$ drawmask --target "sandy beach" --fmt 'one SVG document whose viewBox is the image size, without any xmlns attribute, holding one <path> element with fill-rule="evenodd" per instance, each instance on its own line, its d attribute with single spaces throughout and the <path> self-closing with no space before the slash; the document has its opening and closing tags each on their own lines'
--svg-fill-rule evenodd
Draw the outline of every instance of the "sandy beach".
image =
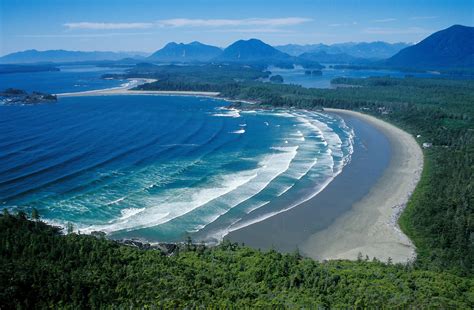
<svg viewBox="0 0 474 310">
<path fill-rule="evenodd" d="M 351 111 L 326 109 L 326 112 L 335 113 L 343 117 L 348 125 L 354 128 L 356 135 L 355 149 L 351 161 L 335 179 L 321 192 L 309 200 L 287 211 L 231 232 L 225 237 L 232 241 L 241 242 L 255 248 L 268 249 L 272 248 L 285 252 L 291 252 L 297 249 L 305 256 L 319 260 L 332 259 L 357 259 L 359 253 L 385 261 L 390 257 L 395 262 L 405 262 L 412 259 L 415 254 L 413 243 L 400 231 L 397 222 L 398 218 L 420 178 L 423 164 L 422 151 L 413 137 L 399 128 L 370 116 Z"/>
<path fill-rule="evenodd" d="M 129 81 L 122 86 L 112 88 L 79 92 L 62 93 L 56 94 L 59 98 L 64 97 L 92 96 L 123 95 L 160 95 L 183 96 L 192 96 L 217 97 L 219 94 L 219 92 L 212 92 L 190 91 L 153 91 L 131 90 L 133 88 L 139 85 L 146 83 L 150 83 L 156 81 L 152 79 L 129 79 Z"/>
<path fill-rule="evenodd" d="M 390 142 L 392 149 L 392 157 L 389 165 L 380 179 L 364 198 L 353 205 L 352 209 L 334 221 L 328 228 L 314 234 L 301 245 L 300 249 L 305 255 L 319 260 L 328 259 L 356 259 L 359 253 L 385 261 L 390 257 L 395 262 L 405 262 L 413 258 L 415 254 L 415 249 L 408 237 L 401 232 L 397 222 L 400 215 L 420 178 L 423 164 L 423 154 L 418 144 L 411 135 L 396 127 L 373 117 L 358 112 L 332 109 L 326 109 L 327 112 L 333 112 L 338 114 L 355 116 L 371 124 L 386 135 Z"/>
</svg>

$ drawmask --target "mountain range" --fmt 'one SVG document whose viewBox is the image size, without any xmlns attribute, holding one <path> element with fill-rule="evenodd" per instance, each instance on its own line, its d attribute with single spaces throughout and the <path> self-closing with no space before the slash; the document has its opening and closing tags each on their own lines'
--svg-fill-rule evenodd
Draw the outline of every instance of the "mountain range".
<svg viewBox="0 0 474 310">
<path fill-rule="evenodd" d="M 388 59 L 385 63 L 389 66 L 409 68 L 429 69 L 448 68 L 457 68 L 474 67 L 474 27 L 458 25 L 454 25 L 446 29 L 437 32 L 429 36 L 417 44 L 402 50 L 395 55 Z"/>
<path fill-rule="evenodd" d="M 147 60 L 158 62 L 190 63 L 199 62 L 228 63 L 233 63 L 264 66 L 271 65 L 276 65 L 282 67 L 293 67 L 294 64 L 299 64 L 319 68 L 319 64 L 309 59 L 303 60 L 280 51 L 258 39 L 251 39 L 247 40 L 239 40 L 233 43 L 223 50 L 217 47 L 203 44 L 199 42 L 194 42 L 187 44 L 171 42 L 161 49 L 157 51 L 147 58 Z"/>
<path fill-rule="evenodd" d="M 272 65 L 291 68 L 295 63 L 308 68 L 321 68 L 320 63 L 325 63 L 359 65 L 367 65 L 384 68 L 391 67 L 412 69 L 474 68 L 474 27 L 455 25 L 431 35 L 417 44 L 376 42 L 366 43 L 345 43 L 329 45 L 322 44 L 308 45 L 288 45 L 273 47 L 257 39 L 239 40 L 233 43 L 224 49 L 195 41 L 187 44 L 171 42 L 164 47 L 145 58 L 143 53 L 135 52 L 90 52 L 55 50 L 44 51 L 30 50 L 9 54 L 0 58 L 0 63 L 7 64 L 17 63 L 76 62 L 112 60 L 124 63 L 136 63 L 145 61 L 154 62 L 165 62 L 186 63 L 201 62 L 224 63 L 235 63 L 264 66 Z"/>
<path fill-rule="evenodd" d="M 411 45 L 408 43 L 390 43 L 378 41 L 373 42 L 363 42 L 357 43 L 351 42 L 334 44 L 330 45 L 322 44 L 300 45 L 294 44 L 275 46 L 279 50 L 294 56 L 299 56 L 305 53 L 317 53 L 324 52 L 328 54 L 346 54 L 355 58 L 376 59 L 385 59 L 394 55 L 401 50 Z"/>
</svg>

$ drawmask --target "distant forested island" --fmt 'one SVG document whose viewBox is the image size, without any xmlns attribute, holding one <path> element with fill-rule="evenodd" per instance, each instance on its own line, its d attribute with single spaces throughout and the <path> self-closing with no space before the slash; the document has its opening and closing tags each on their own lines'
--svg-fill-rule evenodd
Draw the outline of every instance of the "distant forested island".
<svg viewBox="0 0 474 310">
<path fill-rule="evenodd" d="M 38 92 L 34 92 L 28 93 L 23 90 L 11 88 L 0 91 L 0 103 L 7 104 L 34 104 L 50 102 L 57 102 L 57 97 L 56 95 Z"/>
</svg>

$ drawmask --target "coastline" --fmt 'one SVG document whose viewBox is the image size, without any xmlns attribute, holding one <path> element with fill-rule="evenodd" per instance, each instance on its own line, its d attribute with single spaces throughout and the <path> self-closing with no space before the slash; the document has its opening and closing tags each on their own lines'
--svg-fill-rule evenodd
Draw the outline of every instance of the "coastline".
<svg viewBox="0 0 474 310">
<path fill-rule="evenodd" d="M 274 248 L 287 252 L 297 249 L 304 255 L 318 260 L 333 259 L 357 259 L 359 253 L 385 261 L 391 258 L 393 262 L 405 262 L 414 258 L 416 249 L 409 238 L 402 233 L 398 226 L 397 221 L 420 177 L 423 163 L 423 155 L 420 147 L 412 136 L 398 128 L 374 117 L 352 111 L 333 109 L 324 109 L 329 113 L 335 113 L 359 126 L 362 142 L 357 155 L 354 151 L 353 159 L 333 181 L 320 193 L 305 203 L 283 213 L 229 233 L 226 238 L 258 248 Z M 387 163 L 376 168 L 371 167 L 384 156 Z M 382 155 L 384 142 L 387 154 Z M 318 218 L 317 225 L 312 219 Z"/>
<path fill-rule="evenodd" d="M 76 92 L 54 94 L 59 98 L 68 97 L 98 96 L 129 95 L 158 95 L 181 96 L 211 97 L 213 98 L 219 96 L 219 92 L 186 91 L 154 91 L 134 90 L 130 90 L 139 85 L 146 83 L 151 83 L 157 80 L 151 79 L 129 79 L 129 82 L 124 84 L 122 86 L 104 89 Z"/>
<path fill-rule="evenodd" d="M 330 259 L 356 259 L 359 253 L 385 261 L 390 257 L 395 262 L 405 262 L 412 259 L 415 255 L 415 249 L 408 237 L 403 234 L 398 226 L 397 220 L 404 208 L 420 177 L 423 163 L 423 156 L 420 148 L 415 140 L 407 133 L 396 127 L 374 117 L 353 111 L 334 109 L 325 109 L 326 112 L 338 114 L 342 117 L 354 117 L 370 125 L 383 133 L 392 147 L 390 164 L 384 170 L 383 174 L 363 196 L 353 199 L 349 205 L 342 214 L 323 220 L 325 227 L 320 226 L 315 229 L 300 228 L 304 233 L 293 234 L 288 232 L 288 238 L 294 241 L 285 241 L 283 247 L 274 241 L 270 242 L 262 240 L 254 245 L 247 232 L 258 231 L 264 234 L 271 234 L 271 230 L 265 223 L 273 220 L 272 229 L 282 229 L 281 225 L 275 224 L 279 217 L 283 217 L 301 206 L 297 206 L 292 209 L 264 220 L 231 232 L 225 237 L 255 247 L 267 248 L 271 246 L 283 251 L 290 251 L 290 247 L 297 248 L 306 256 L 319 260 Z M 234 101 L 219 97 L 219 92 L 169 91 L 135 91 L 129 90 L 140 83 L 151 81 L 134 79 L 126 85 L 114 88 L 72 93 L 57 94 L 59 97 L 123 95 L 155 95 L 188 96 L 218 98 L 227 101 Z M 303 204 L 313 204 L 321 194 L 320 193 Z"/>
<path fill-rule="evenodd" d="M 421 176 L 423 165 L 423 154 L 419 145 L 411 135 L 397 127 L 372 116 L 353 111 L 334 109 L 325 109 L 326 111 L 344 115 L 352 115 L 368 122 L 382 132 L 389 140 L 392 147 L 392 157 L 389 165 L 382 176 L 376 184 L 364 198 L 354 204 L 351 210 L 339 218 L 325 230 L 315 233 L 302 244 L 301 249 L 304 254 L 316 259 L 356 259 L 359 253 L 385 261 L 391 258 L 393 262 L 405 262 L 415 257 L 415 248 L 412 242 L 400 229 L 398 223 L 398 218 L 403 211 Z"/>
</svg>

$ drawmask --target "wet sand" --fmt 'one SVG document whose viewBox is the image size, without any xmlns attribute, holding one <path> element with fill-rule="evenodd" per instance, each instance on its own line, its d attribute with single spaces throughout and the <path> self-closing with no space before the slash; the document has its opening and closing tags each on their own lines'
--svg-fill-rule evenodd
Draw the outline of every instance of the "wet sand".
<svg viewBox="0 0 474 310">
<path fill-rule="evenodd" d="M 356 259 L 359 253 L 385 261 L 390 257 L 395 262 L 406 262 L 414 257 L 414 247 L 410 240 L 400 231 L 397 222 L 399 216 L 420 178 L 423 162 L 422 151 L 412 136 L 396 127 L 373 117 L 350 111 L 326 109 L 327 112 L 340 114 L 356 132 L 355 149 L 352 160 L 336 178 L 318 195 L 306 202 L 288 211 L 230 233 L 227 237 L 233 241 L 242 242 L 250 246 L 263 249 L 274 248 L 278 250 L 290 252 L 298 248 L 303 255 L 319 260 L 330 259 Z"/>
</svg>

